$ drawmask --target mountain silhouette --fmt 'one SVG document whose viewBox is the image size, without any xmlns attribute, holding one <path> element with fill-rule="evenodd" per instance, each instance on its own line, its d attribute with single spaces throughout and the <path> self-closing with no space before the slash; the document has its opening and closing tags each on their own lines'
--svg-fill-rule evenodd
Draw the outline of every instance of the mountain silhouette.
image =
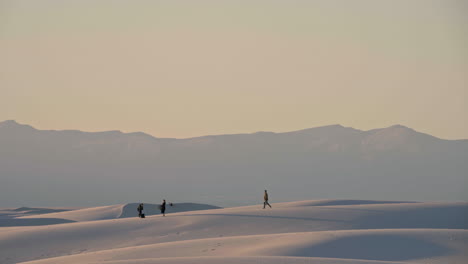
<svg viewBox="0 0 468 264">
<path fill-rule="evenodd" d="M 41 130 L 9 120 L 0 123 L 0 196 L 1 206 L 44 205 L 75 205 L 124 203 L 129 200 L 152 199 L 160 200 L 159 195 L 166 197 L 177 196 L 186 201 L 202 202 L 226 206 L 253 202 L 258 199 L 258 190 L 271 189 L 273 197 L 281 201 L 317 198 L 401 199 L 408 200 L 468 200 L 464 190 L 468 168 L 468 140 L 445 140 L 399 125 L 366 131 L 335 125 L 319 127 L 283 133 L 261 132 L 246 134 L 214 135 L 183 139 L 157 138 L 141 132 L 123 133 L 119 131 L 87 132 L 76 130 Z M 220 200 L 218 204 L 212 201 L 212 197 Z"/>
</svg>

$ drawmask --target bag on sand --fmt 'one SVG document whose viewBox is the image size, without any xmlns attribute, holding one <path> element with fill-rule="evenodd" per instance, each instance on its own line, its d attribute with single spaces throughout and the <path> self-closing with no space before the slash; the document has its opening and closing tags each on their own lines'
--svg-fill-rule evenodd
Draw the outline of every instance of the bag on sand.
<svg viewBox="0 0 468 264">
<path fill-rule="evenodd" d="M 141 215 L 141 218 L 145 218 L 145 214 L 143 212 Z"/>
</svg>

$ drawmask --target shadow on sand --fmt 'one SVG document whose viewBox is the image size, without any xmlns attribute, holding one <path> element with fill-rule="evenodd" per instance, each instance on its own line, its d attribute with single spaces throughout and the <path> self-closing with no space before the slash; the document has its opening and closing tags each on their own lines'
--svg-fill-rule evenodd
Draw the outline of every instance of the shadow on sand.
<svg viewBox="0 0 468 264">
<path fill-rule="evenodd" d="M 468 229 L 468 206 L 463 204 L 459 205 L 447 206 L 431 208 L 415 208 L 404 210 L 388 211 L 384 211 L 377 213 L 371 213 L 356 219 L 356 224 L 354 228 L 359 229 L 371 229 L 394 228 L 413 228 L 460 229 Z"/>
<path fill-rule="evenodd" d="M 317 221 L 338 222 L 347 222 L 347 221 L 331 219 L 314 218 L 300 217 L 283 216 L 263 215 L 257 215 L 237 214 L 193 214 L 189 215 L 180 215 L 176 217 L 187 216 L 226 216 L 233 217 L 231 216 L 238 217 L 243 217 L 262 218 L 266 218 L 283 219 L 296 220 Z"/>
<path fill-rule="evenodd" d="M 76 221 L 74 221 L 65 219 L 53 218 L 32 218 L 20 219 L 16 219 L 12 218 L 14 219 L 0 219 L 0 227 L 5 227 L 26 226 L 35 226 L 50 225 L 66 223 L 72 223 Z"/>
<path fill-rule="evenodd" d="M 436 244 L 415 238 L 395 235 L 388 235 L 372 234 L 339 238 L 334 240 L 310 247 L 301 248 L 289 253 L 294 256 L 332 258 L 356 259 L 386 261 L 403 261 L 441 256 L 450 254 L 450 250 Z"/>
</svg>

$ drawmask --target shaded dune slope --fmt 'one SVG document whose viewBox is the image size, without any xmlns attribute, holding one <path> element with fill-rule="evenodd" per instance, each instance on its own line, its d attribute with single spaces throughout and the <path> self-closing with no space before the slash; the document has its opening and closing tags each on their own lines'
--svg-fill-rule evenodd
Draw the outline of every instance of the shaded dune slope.
<svg viewBox="0 0 468 264">
<path fill-rule="evenodd" d="M 434 260 L 445 261 L 456 258 L 460 259 L 468 256 L 464 250 L 468 243 L 468 230 L 429 230 L 423 229 L 417 230 L 397 229 L 390 230 L 331 231 L 244 236 L 224 238 L 215 238 L 175 242 L 108 250 L 94 253 L 87 253 L 74 256 L 69 256 L 34 262 L 32 263 L 51 263 L 55 264 L 76 263 L 87 263 L 94 261 L 135 260 L 141 258 L 166 258 L 182 256 L 200 257 L 205 256 L 278 256 L 347 259 L 358 259 L 362 260 L 410 262 L 430 258 Z M 457 239 L 461 244 L 452 243 L 453 239 Z"/>
<path fill-rule="evenodd" d="M 141 259 L 142 263 L 167 263 L 155 258 L 173 257 L 208 258 L 207 263 L 230 263 L 217 261 L 210 258 L 226 256 L 230 258 L 247 257 L 241 263 L 251 258 L 271 257 L 272 263 L 329 263 L 321 260 L 339 259 L 337 263 L 373 263 L 389 261 L 393 263 L 405 263 L 430 257 L 433 263 L 462 263 L 459 259 L 466 259 L 462 252 L 467 252 L 468 203 L 403 203 L 381 202 L 345 205 L 341 202 L 333 202 L 333 206 L 320 205 L 321 201 L 303 201 L 299 202 L 273 204 L 273 209 L 263 210 L 261 205 L 221 209 L 174 213 L 164 217 L 157 215 L 141 219 L 135 217 L 31 227 L 0 227 L 0 263 L 15 263 L 34 260 L 47 259 L 48 263 L 110 263 L 116 261 L 134 261 Z M 170 263 L 202 263 L 201 258 L 193 262 L 183 258 Z M 59 262 L 68 255 L 73 255 L 65 262 Z M 304 257 L 309 258 L 309 262 L 304 262 Z"/>
<path fill-rule="evenodd" d="M 138 213 L 137 211 L 138 203 L 129 203 L 127 204 L 122 204 L 81 209 L 77 210 L 62 212 L 29 216 L 22 217 L 19 219 L 31 219 L 33 218 L 38 219 L 43 218 L 62 219 L 72 221 L 88 221 L 103 220 L 133 217 L 137 217 Z M 179 212 L 213 209 L 221 208 L 219 207 L 210 205 L 191 203 L 178 203 L 171 207 L 168 204 L 166 212 L 167 214 Z M 151 215 L 160 214 L 159 208 L 157 204 L 144 204 L 144 213 L 149 216 Z"/>
</svg>

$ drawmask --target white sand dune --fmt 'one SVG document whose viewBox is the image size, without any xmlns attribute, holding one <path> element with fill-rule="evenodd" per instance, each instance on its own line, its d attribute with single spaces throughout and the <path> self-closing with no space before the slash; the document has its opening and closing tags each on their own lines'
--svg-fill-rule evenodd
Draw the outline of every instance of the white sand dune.
<svg viewBox="0 0 468 264">
<path fill-rule="evenodd" d="M 78 209 L 80 208 L 43 208 L 25 207 L 21 207 L 19 208 L 0 208 L 0 219 L 9 219 L 24 216 L 32 215 L 36 215 L 52 213 L 63 212 Z"/>
<path fill-rule="evenodd" d="M 132 217 L 136 217 L 138 214 L 137 209 L 138 203 L 129 203 L 127 204 L 122 204 L 116 205 L 87 208 L 77 210 L 28 216 L 18 218 L 21 219 L 38 219 L 42 218 L 57 219 L 62 219 L 79 222 L 84 221 L 90 221 L 112 219 Z M 214 209 L 221 208 L 215 206 L 202 204 L 190 203 L 178 203 L 173 206 L 167 205 L 166 213 L 168 214 L 172 213 L 190 211 Z M 152 215 L 160 214 L 158 207 L 160 205 L 152 204 L 144 204 L 144 213 L 149 216 Z"/>
<path fill-rule="evenodd" d="M 304 201 L 296 202 L 292 202 L 290 203 L 296 206 L 302 205 L 303 206 L 330 206 L 351 205 L 355 205 L 376 204 L 390 204 L 411 203 L 416 203 L 418 202 L 406 201 L 389 201 L 367 200 L 348 200 L 328 199 L 324 199 L 322 200 Z M 287 206 L 289 204 L 287 203 L 283 203 L 283 206 Z"/>
<path fill-rule="evenodd" d="M 0 263 L 16 263 L 28 261 L 35 263 L 357 263 L 416 263 L 430 259 L 430 263 L 466 263 L 468 248 L 468 203 L 414 203 L 382 202 L 328 201 L 331 206 L 323 205 L 324 201 L 307 201 L 273 204 L 273 209 L 261 209 L 261 205 L 231 208 L 175 213 L 163 217 L 158 215 L 145 218 L 119 218 L 42 226 L 0 227 Z M 94 211 L 90 208 L 80 213 L 92 215 Z M 89 215 L 79 219 L 93 219 Z"/>
<path fill-rule="evenodd" d="M 41 208 L 21 207 L 19 208 L 6 208 L 0 209 L 0 227 L 19 226 L 30 226 L 45 225 L 74 222 L 73 220 L 60 218 L 60 217 L 55 218 L 50 216 L 43 216 L 41 215 L 51 214 L 59 212 L 65 212 L 77 209 L 78 208 Z M 32 216 L 28 218 L 21 218 L 25 216 Z"/>
<path fill-rule="evenodd" d="M 117 260 L 109 261 L 87 262 L 91 264 L 108 264 L 112 263 L 119 264 L 405 264 L 405 262 L 370 261 L 360 260 L 339 259 L 327 258 L 294 257 L 260 256 L 238 257 L 224 256 L 222 257 L 186 257 L 164 258 L 151 258 L 132 260 Z M 35 263 L 34 261 L 29 263 Z"/>
<path fill-rule="evenodd" d="M 221 257 L 252 256 L 278 256 L 353 259 L 368 260 L 417 262 L 428 259 L 442 263 L 461 261 L 468 256 L 465 250 L 468 245 L 468 230 L 424 229 L 417 230 L 398 229 L 394 230 L 376 230 L 330 231 L 243 236 L 223 238 L 215 238 L 164 243 L 95 252 L 31 262 L 32 263 L 49 263 L 56 264 L 75 263 L 106 262 L 120 260 L 129 260 L 156 258 L 166 258 L 184 256 L 200 257 L 213 256 Z M 452 243 L 455 238 L 458 243 Z"/>
</svg>

